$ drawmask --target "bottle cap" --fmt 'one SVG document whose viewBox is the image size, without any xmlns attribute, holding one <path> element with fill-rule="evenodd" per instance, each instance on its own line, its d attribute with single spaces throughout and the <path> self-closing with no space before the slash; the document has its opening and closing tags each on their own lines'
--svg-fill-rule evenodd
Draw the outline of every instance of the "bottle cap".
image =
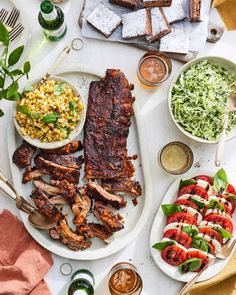
<svg viewBox="0 0 236 295">
<path fill-rule="evenodd" d="M 76 38 L 72 40 L 71 45 L 72 49 L 78 51 L 82 49 L 84 45 L 84 41 L 80 38 Z"/>
<path fill-rule="evenodd" d="M 73 269 L 71 264 L 69 263 L 63 263 L 60 268 L 61 273 L 64 275 L 69 275 L 71 274 Z"/>
</svg>

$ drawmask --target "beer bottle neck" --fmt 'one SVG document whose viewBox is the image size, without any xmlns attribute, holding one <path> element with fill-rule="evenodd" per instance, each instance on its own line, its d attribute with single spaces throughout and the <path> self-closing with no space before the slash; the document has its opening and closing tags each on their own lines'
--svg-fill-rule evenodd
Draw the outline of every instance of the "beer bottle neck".
<svg viewBox="0 0 236 295">
<path fill-rule="evenodd" d="M 56 6 L 54 6 L 52 11 L 50 13 L 46 13 L 42 11 L 41 12 L 43 18 L 47 21 L 52 21 L 56 19 L 57 19 L 57 11 L 55 7 Z"/>
</svg>

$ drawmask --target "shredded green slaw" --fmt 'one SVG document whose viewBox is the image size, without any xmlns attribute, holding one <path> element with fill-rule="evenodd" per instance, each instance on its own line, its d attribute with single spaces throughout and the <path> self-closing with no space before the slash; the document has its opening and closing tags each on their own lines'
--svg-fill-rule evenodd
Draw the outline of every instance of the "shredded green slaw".
<svg viewBox="0 0 236 295">
<path fill-rule="evenodd" d="M 196 136 L 210 141 L 218 139 L 222 129 L 227 98 L 232 91 L 232 87 L 236 84 L 236 78 L 233 72 L 231 72 L 225 68 L 211 64 L 206 59 L 196 64 L 193 64 L 186 72 L 182 73 L 177 81 L 173 86 L 172 91 L 172 99 L 171 103 L 172 111 L 177 123 L 183 126 L 185 130 Z M 230 131 L 235 124 L 236 126 L 236 112 L 230 114 L 228 131 Z"/>
</svg>

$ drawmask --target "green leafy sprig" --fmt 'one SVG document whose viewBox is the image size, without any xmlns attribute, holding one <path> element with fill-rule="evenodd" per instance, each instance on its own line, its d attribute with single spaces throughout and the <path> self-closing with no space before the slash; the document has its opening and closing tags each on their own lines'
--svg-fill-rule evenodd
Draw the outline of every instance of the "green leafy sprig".
<svg viewBox="0 0 236 295">
<path fill-rule="evenodd" d="M 25 46 L 20 46 L 13 50 L 11 53 L 9 52 L 10 42 L 9 34 L 7 30 L 4 25 L 0 21 L 0 41 L 4 47 L 4 49 L 0 58 L 0 100 L 5 99 L 11 101 L 16 101 L 20 99 L 21 95 L 18 90 L 19 88 L 18 80 L 24 76 L 28 77 L 30 70 L 31 66 L 29 61 L 26 61 L 23 66 L 23 69 L 11 69 L 19 60 L 22 55 Z M 0 108 L 0 118 L 5 114 Z M 9 85 L 8 80 L 11 80 Z"/>
</svg>

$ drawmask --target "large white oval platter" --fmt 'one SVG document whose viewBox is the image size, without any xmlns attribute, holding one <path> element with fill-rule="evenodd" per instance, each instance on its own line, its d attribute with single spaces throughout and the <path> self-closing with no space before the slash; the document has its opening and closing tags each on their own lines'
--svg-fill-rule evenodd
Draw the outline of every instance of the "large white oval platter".
<svg viewBox="0 0 236 295">
<path fill-rule="evenodd" d="M 145 132 L 143 129 L 143 123 L 140 110 L 137 104 L 135 104 L 134 111 L 135 115 L 133 120 L 128 139 L 128 155 L 138 154 L 138 160 L 133 161 L 135 168 L 135 178 L 140 181 L 143 189 L 143 194 L 138 200 L 138 204 L 135 208 L 131 199 L 127 197 L 128 203 L 126 208 L 120 210 L 120 214 L 124 217 L 125 223 L 125 229 L 114 234 L 114 240 L 108 245 L 97 239 L 93 239 L 93 243 L 92 247 L 84 251 L 73 251 L 69 249 L 60 242 L 50 238 L 47 231 L 39 230 L 31 226 L 28 221 L 27 216 L 24 212 L 20 212 L 22 220 L 26 228 L 33 238 L 41 245 L 50 251 L 60 256 L 71 259 L 80 260 L 93 260 L 103 258 L 113 254 L 130 244 L 141 231 L 148 218 L 152 203 L 152 199 L 149 164 L 145 148 L 145 144 L 139 144 L 139 141 L 145 143 Z M 22 173 L 18 167 L 12 163 L 12 155 L 21 142 L 21 139 L 15 128 L 12 120 L 9 125 L 8 136 L 8 148 L 13 182 L 19 193 L 23 195 L 30 202 L 29 196 L 33 188 L 32 183 L 22 184 Z M 93 73 L 84 69 L 68 69 L 64 72 L 56 73 L 57 75 L 67 79 L 79 88 L 78 89 L 85 99 L 85 103 L 87 104 L 89 85 L 91 81 L 99 80 L 102 74 Z M 83 139 L 82 133 L 78 139 Z M 83 172 L 81 172 L 81 178 L 83 178 Z"/>
<path fill-rule="evenodd" d="M 168 264 L 162 259 L 161 255 L 161 251 L 151 248 L 154 244 L 161 241 L 163 232 L 166 222 L 166 216 L 164 215 L 160 206 L 153 223 L 150 235 L 150 247 L 152 256 L 154 260 L 160 269 L 167 275 L 173 279 L 178 281 L 187 282 L 191 280 L 197 273 L 189 273 L 182 275 L 179 272 L 177 267 L 172 266 Z M 202 274 L 198 280 L 198 282 L 207 280 L 213 277 L 223 270 L 229 260 L 231 256 L 224 260 L 215 259 L 214 264 L 210 265 Z M 177 198 L 179 187 L 179 183 L 182 178 L 179 178 L 170 186 L 167 192 L 162 201 L 162 204 L 169 204 L 174 202 Z M 217 172 L 217 168 L 216 171 L 200 171 L 199 175 L 213 175 Z M 233 216 L 234 228 L 234 236 L 236 236 L 236 211 Z M 189 174 L 184 176 L 184 179 L 188 179 L 198 175 Z M 235 178 L 229 176 L 231 175 L 226 171 L 230 181 Z M 229 181 L 234 185 L 236 183 Z"/>
</svg>

